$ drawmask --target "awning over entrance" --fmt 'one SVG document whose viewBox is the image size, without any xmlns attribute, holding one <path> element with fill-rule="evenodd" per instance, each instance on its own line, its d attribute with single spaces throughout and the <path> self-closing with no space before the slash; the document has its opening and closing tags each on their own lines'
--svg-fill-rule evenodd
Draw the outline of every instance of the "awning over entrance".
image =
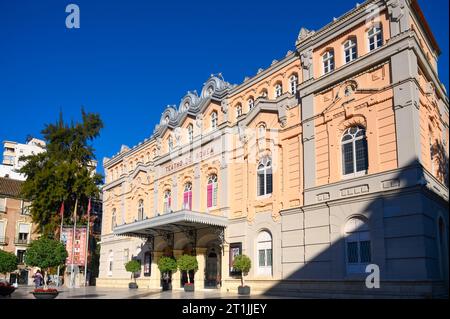
<svg viewBox="0 0 450 319">
<path fill-rule="evenodd" d="M 148 219 L 146 219 L 128 224 L 126 224 L 115 227 L 113 233 L 116 235 L 135 236 L 142 237 L 160 236 L 168 233 L 183 232 L 191 230 L 196 230 L 207 227 L 221 228 L 222 229 L 228 225 L 228 220 L 226 217 L 213 215 L 186 210 L 182 210 L 177 212 L 168 213 Z"/>
</svg>

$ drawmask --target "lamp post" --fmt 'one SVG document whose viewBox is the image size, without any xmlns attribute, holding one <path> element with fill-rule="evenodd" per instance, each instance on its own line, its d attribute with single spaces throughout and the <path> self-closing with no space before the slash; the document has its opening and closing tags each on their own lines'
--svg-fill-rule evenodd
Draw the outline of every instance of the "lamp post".
<svg viewBox="0 0 450 319">
<path fill-rule="evenodd" d="M 74 288 L 75 284 L 74 267 L 74 256 L 75 246 L 74 248 L 75 242 L 76 230 L 77 212 L 77 208 L 78 198 L 76 198 L 74 213 L 74 225 L 73 229 L 72 246 L 71 265 L 71 288 Z"/>
</svg>

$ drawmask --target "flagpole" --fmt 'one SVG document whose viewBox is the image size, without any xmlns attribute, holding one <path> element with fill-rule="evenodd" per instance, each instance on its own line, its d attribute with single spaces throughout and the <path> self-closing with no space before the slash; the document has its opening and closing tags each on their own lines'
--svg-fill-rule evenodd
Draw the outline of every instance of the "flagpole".
<svg viewBox="0 0 450 319">
<path fill-rule="evenodd" d="M 87 214 L 88 218 L 87 225 L 86 245 L 85 256 L 84 278 L 84 283 L 86 287 L 87 285 L 87 270 L 88 262 L 89 244 L 89 239 L 90 221 L 90 217 L 91 203 L 91 199 L 89 199 L 88 210 Z"/>
<path fill-rule="evenodd" d="M 61 213 L 61 219 L 60 232 L 60 236 L 59 240 L 61 243 L 62 239 L 63 224 L 64 208 L 64 200 L 62 203 L 61 209 L 60 207 Z M 60 284 L 60 265 L 58 265 L 57 272 L 57 285 L 59 288 Z"/>
<path fill-rule="evenodd" d="M 76 228 L 77 212 L 77 208 L 78 198 L 76 198 L 74 214 L 74 225 L 73 229 L 72 246 L 71 265 L 71 285 L 73 289 L 75 285 L 74 268 L 74 248 L 76 232 Z"/>
</svg>

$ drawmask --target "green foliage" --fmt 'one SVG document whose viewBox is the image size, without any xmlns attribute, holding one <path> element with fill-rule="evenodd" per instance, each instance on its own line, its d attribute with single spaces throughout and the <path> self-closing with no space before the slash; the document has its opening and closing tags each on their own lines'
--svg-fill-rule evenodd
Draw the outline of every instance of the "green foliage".
<svg viewBox="0 0 450 319">
<path fill-rule="evenodd" d="M 141 270 L 141 265 L 139 261 L 137 260 L 131 260 L 125 264 L 125 268 L 127 271 L 128 272 L 135 273 Z"/>
<path fill-rule="evenodd" d="M 7 252 L 2 250 L 0 250 L 0 273 L 6 274 L 7 273 L 15 271 L 17 269 L 18 261 L 17 257 L 12 253 Z"/>
<path fill-rule="evenodd" d="M 183 255 L 178 258 L 177 263 L 178 269 L 181 271 L 190 271 L 192 270 L 197 271 L 198 269 L 198 262 L 195 256 L 187 255 Z"/>
<path fill-rule="evenodd" d="M 171 257 L 163 256 L 158 261 L 158 266 L 159 270 L 163 273 L 166 273 L 172 271 L 176 271 L 177 269 L 177 263 L 175 259 Z"/>
<path fill-rule="evenodd" d="M 247 274 L 249 271 L 251 267 L 251 261 L 249 257 L 245 255 L 239 255 L 237 256 L 236 256 L 233 263 L 233 267 L 238 270 L 242 272 L 243 274 Z"/>
<path fill-rule="evenodd" d="M 99 186 L 102 182 L 103 177 L 93 172 L 92 163 L 95 159 L 94 150 L 90 143 L 98 137 L 103 124 L 98 114 L 86 113 L 82 110 L 82 123 L 64 123 L 61 113 L 59 121 L 54 124 L 47 124 L 42 131 L 46 144 L 46 152 L 20 158 L 27 163 L 20 170 L 27 178 L 22 187 L 22 197 L 32 201 L 31 214 L 34 222 L 39 226 L 37 231 L 48 237 L 52 237 L 57 230 L 61 221 L 59 211 L 62 202 L 64 199 L 65 217 L 73 215 L 76 200 L 78 199 L 78 207 L 77 211 L 79 216 L 84 216 L 89 197 L 96 198 L 99 194 Z"/>
<path fill-rule="evenodd" d="M 25 253 L 25 262 L 28 266 L 37 267 L 43 269 L 47 269 L 51 267 L 56 267 L 64 264 L 68 255 L 65 246 L 61 242 L 43 237 L 32 242 L 30 246 Z"/>
</svg>

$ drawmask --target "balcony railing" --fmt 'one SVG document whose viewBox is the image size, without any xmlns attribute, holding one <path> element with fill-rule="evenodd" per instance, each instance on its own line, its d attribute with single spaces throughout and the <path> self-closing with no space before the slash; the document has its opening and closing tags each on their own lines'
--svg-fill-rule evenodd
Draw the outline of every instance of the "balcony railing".
<svg viewBox="0 0 450 319">
<path fill-rule="evenodd" d="M 30 244 L 30 240 L 28 239 L 15 238 L 15 244 L 18 245 L 26 245 Z"/>
<path fill-rule="evenodd" d="M 9 241 L 9 238 L 5 236 L 4 237 L 0 237 L 0 245 L 7 245 Z"/>
</svg>

